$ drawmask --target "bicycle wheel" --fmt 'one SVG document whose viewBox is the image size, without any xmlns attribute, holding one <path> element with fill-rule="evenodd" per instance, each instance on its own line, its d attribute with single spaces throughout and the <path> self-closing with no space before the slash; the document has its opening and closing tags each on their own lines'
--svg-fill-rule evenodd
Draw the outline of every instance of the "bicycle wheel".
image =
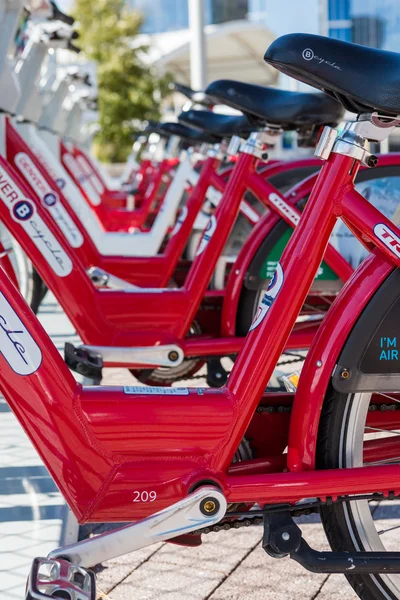
<svg viewBox="0 0 400 600">
<path fill-rule="evenodd" d="M 241 292 L 237 314 L 236 335 L 242 336 L 247 334 L 255 313 L 268 285 L 270 279 L 286 245 L 289 240 L 293 230 L 284 220 L 280 219 L 267 235 L 255 254 L 247 272 Z M 384 214 L 396 223 L 400 221 L 398 208 L 400 204 L 400 165 L 380 166 L 373 170 L 363 170 L 358 173 L 356 181 L 356 189 Z M 324 315 L 329 308 L 343 283 L 326 263 L 322 262 L 302 310 L 302 315 Z M 368 254 L 366 250 L 342 222 L 338 221 L 330 239 L 331 244 L 339 251 L 355 270 Z M 304 208 L 307 198 L 302 198 L 298 204 L 299 209 Z"/>
<path fill-rule="evenodd" d="M 400 330 L 397 325 L 400 302 L 399 286 L 400 274 L 398 270 L 393 272 L 377 292 L 364 310 L 346 343 L 340 356 L 324 401 L 319 430 L 317 454 L 317 468 L 327 469 L 356 467 L 400 463 L 400 365 L 397 347 Z M 331 548 L 336 551 L 398 551 L 399 526 L 393 520 L 398 499 L 362 500 L 334 503 L 321 509 L 321 517 Z M 400 600 L 400 575 L 345 575 L 361 600 Z M 370 490 L 371 493 L 391 490 L 396 482 L 387 482 L 388 490 Z"/>
</svg>

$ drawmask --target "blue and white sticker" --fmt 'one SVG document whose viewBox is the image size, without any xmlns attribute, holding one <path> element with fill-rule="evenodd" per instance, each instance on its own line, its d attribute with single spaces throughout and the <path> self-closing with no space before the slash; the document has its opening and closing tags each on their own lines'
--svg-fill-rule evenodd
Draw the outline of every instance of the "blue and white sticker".
<svg viewBox="0 0 400 600">
<path fill-rule="evenodd" d="M 374 233 L 378 239 L 380 239 L 388 249 L 392 252 L 400 259 L 400 240 L 399 236 L 386 225 L 382 223 L 378 223 L 374 228 Z"/>
<path fill-rule="evenodd" d="M 177 219 L 173 229 L 171 232 L 170 237 L 172 237 L 176 235 L 181 228 L 186 219 L 188 214 L 188 210 L 187 206 L 183 206 L 183 207 Z"/>
<path fill-rule="evenodd" d="M 41 350 L 3 294 L 0 291 L 0 352 L 15 373 L 25 376 L 34 373 L 40 367 L 42 360 L 42 355 Z"/>
<path fill-rule="evenodd" d="M 47 209 L 69 243 L 74 249 L 82 246 L 84 240 L 82 235 L 60 200 L 58 193 L 53 190 L 29 156 L 25 153 L 21 152 L 16 155 L 14 160 L 18 168 L 28 182 L 41 199 L 43 204 Z"/>
<path fill-rule="evenodd" d="M 22 192 L 4 168 L 0 166 L 0 199 L 8 208 L 14 221 L 23 228 L 51 268 L 58 276 L 63 277 L 69 275 L 72 271 L 72 262 L 71 260 L 43 220 L 37 213 L 36 208 L 33 201 L 25 198 Z"/>
<path fill-rule="evenodd" d="M 217 226 L 217 222 L 216 218 L 213 214 L 209 220 L 204 232 L 198 248 L 196 254 L 198 256 L 203 253 L 213 235 L 215 231 Z"/>
<path fill-rule="evenodd" d="M 57 183 L 58 188 L 62 190 L 65 187 L 66 183 L 65 179 L 60 177 L 56 177 L 55 180 L 56 185 Z"/>
<path fill-rule="evenodd" d="M 278 262 L 273 276 L 265 293 L 263 298 L 260 302 L 256 314 L 252 323 L 250 327 L 249 331 L 251 331 L 258 327 L 265 317 L 275 300 L 283 284 L 284 280 L 284 275 L 283 270 L 279 262 Z"/>
<path fill-rule="evenodd" d="M 156 386 L 124 386 L 123 390 L 125 394 L 151 395 L 173 395 L 184 396 L 189 395 L 189 388 L 176 388 Z"/>
</svg>

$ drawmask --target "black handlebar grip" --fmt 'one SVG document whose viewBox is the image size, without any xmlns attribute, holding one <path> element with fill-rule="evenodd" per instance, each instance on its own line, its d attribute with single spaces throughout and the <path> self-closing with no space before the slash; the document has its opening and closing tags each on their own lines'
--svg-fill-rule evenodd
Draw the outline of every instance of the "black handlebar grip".
<svg viewBox="0 0 400 600">
<path fill-rule="evenodd" d="M 69 40 L 67 45 L 67 49 L 78 54 L 81 52 L 81 48 L 80 48 L 75 45 Z"/>
<path fill-rule="evenodd" d="M 57 20 L 61 21 L 70 26 L 74 25 L 75 19 L 71 16 L 67 15 L 60 10 L 57 6 L 53 0 L 49 0 L 53 10 L 53 13 L 52 20 Z"/>
</svg>

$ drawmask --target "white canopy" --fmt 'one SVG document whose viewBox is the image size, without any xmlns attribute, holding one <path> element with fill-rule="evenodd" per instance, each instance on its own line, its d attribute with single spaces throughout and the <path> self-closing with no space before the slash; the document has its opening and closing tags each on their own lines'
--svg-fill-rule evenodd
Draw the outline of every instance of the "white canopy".
<svg viewBox="0 0 400 600">
<path fill-rule="evenodd" d="M 266 49 L 275 37 L 265 26 L 244 20 L 239 20 L 216 25 L 210 25 L 205 28 L 207 55 L 207 78 L 209 82 L 219 79 L 235 79 L 251 83 L 266 85 L 277 84 L 278 72 L 264 62 L 263 57 Z M 190 85 L 190 29 L 182 30 L 150 35 L 141 35 L 135 38 L 135 45 L 147 45 L 149 49 L 148 53 L 143 56 L 143 61 L 152 65 L 162 72 L 169 71 L 173 73 L 177 81 Z"/>
</svg>

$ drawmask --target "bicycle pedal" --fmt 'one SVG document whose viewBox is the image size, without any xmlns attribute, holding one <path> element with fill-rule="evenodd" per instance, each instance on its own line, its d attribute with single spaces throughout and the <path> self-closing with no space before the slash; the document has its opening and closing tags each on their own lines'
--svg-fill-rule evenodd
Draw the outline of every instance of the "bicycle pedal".
<svg viewBox="0 0 400 600">
<path fill-rule="evenodd" d="M 95 352 L 86 349 L 73 347 L 73 344 L 66 342 L 64 348 L 64 359 L 68 367 L 73 371 L 83 376 L 94 380 L 95 381 L 100 383 L 102 376 L 103 361 L 101 355 Z"/>
<path fill-rule="evenodd" d="M 32 565 L 31 572 L 28 579 L 25 600 L 52 600 L 56 599 L 65 600 L 96 600 L 96 585 L 95 576 L 93 572 L 62 559 L 35 558 Z"/>
</svg>

